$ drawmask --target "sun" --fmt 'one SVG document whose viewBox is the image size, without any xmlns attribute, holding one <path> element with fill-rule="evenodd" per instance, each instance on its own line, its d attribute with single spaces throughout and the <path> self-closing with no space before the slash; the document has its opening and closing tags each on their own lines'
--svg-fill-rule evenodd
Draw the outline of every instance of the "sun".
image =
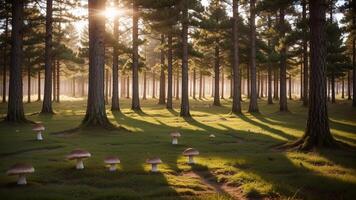
<svg viewBox="0 0 356 200">
<path fill-rule="evenodd" d="M 106 11 L 103 11 L 103 13 L 107 19 L 112 20 L 120 14 L 120 12 L 117 8 L 113 7 L 109 7 L 104 10 Z"/>
</svg>

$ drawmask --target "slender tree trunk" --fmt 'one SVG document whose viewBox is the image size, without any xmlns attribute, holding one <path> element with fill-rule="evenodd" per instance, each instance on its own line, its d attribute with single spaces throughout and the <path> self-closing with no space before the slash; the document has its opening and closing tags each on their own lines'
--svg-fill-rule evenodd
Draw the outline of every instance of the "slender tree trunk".
<svg viewBox="0 0 356 200">
<path fill-rule="evenodd" d="M 332 103 L 336 103 L 335 96 L 335 75 L 334 71 L 332 71 L 331 78 L 331 101 Z"/>
<path fill-rule="evenodd" d="M 205 98 L 205 87 L 206 89 L 205 80 L 205 76 L 202 76 L 202 83 L 203 81 L 202 86 L 202 98 Z"/>
<path fill-rule="evenodd" d="M 344 84 L 345 80 L 344 82 L 344 77 L 342 77 L 342 89 L 341 87 L 342 91 L 342 99 L 346 98 L 345 97 L 345 82 Z"/>
<path fill-rule="evenodd" d="M 132 110 L 139 111 L 141 111 L 140 105 L 139 94 L 139 82 L 138 71 L 139 59 L 138 48 L 139 44 L 138 31 L 138 23 L 139 13 L 138 4 L 137 0 L 133 0 L 133 16 L 132 20 L 133 22 L 132 34 L 133 46 L 133 56 L 132 61 L 133 59 L 132 72 Z"/>
<path fill-rule="evenodd" d="M 76 95 L 76 83 L 75 76 L 73 76 L 72 81 L 72 95 L 75 99 Z"/>
<path fill-rule="evenodd" d="M 260 79 L 261 81 L 261 92 L 260 97 L 263 98 L 264 98 L 264 75 L 262 74 Z"/>
<path fill-rule="evenodd" d="M 28 81 L 27 85 L 28 89 L 27 87 L 28 91 L 26 92 L 28 92 L 27 96 L 28 98 L 27 103 L 31 103 L 31 66 L 32 65 L 28 64 L 27 71 Z M 28 63 L 30 63 L 30 59 L 28 59 Z"/>
<path fill-rule="evenodd" d="M 163 46 L 165 42 L 165 39 L 163 33 L 161 36 L 161 47 L 162 45 L 161 52 L 161 64 L 160 81 L 160 87 L 159 91 L 160 91 L 159 97 L 159 101 L 158 104 L 165 104 L 166 102 L 165 100 L 166 96 L 165 91 L 166 93 L 165 82 L 165 52 Z"/>
<path fill-rule="evenodd" d="M 221 70 L 221 99 L 224 99 L 225 83 L 224 69 L 222 65 Z"/>
<path fill-rule="evenodd" d="M 260 86 L 261 80 L 260 72 L 258 69 L 257 74 L 257 97 L 259 100 L 260 96 L 260 92 L 261 84 Z"/>
<path fill-rule="evenodd" d="M 56 100 L 56 60 L 53 59 L 52 68 L 52 102 L 55 102 Z"/>
<path fill-rule="evenodd" d="M 289 99 L 292 100 L 292 77 L 289 73 Z"/>
<path fill-rule="evenodd" d="M 144 78 L 143 76 L 144 79 L 143 88 L 143 100 L 146 100 L 147 98 L 147 72 L 148 71 L 144 70 L 143 74 Z"/>
<path fill-rule="evenodd" d="M 57 95 L 56 100 L 56 102 L 59 103 L 60 101 L 60 63 L 58 59 L 57 58 L 57 63 L 56 72 L 57 70 L 56 77 L 57 75 L 56 82 L 57 88 L 56 93 L 56 97 Z"/>
<path fill-rule="evenodd" d="M 352 49 L 353 57 L 352 55 L 353 59 L 352 59 L 353 61 L 353 103 L 353 107 L 356 107 L 356 40 L 354 37 L 353 40 L 353 45 Z M 355 18 L 356 18 L 354 14 L 353 19 L 353 25 L 355 25 Z M 354 10 L 355 12 L 355 7 Z"/>
<path fill-rule="evenodd" d="M 267 99 L 268 104 L 273 104 L 272 93 L 272 67 L 270 64 L 268 67 L 268 101 Z"/>
<path fill-rule="evenodd" d="M 37 101 L 41 101 L 41 72 L 39 69 L 38 74 L 38 89 L 37 87 L 38 91 L 38 97 Z"/>
<path fill-rule="evenodd" d="M 348 73 L 347 88 L 348 100 L 351 100 L 351 76 L 350 78 L 351 74 L 349 70 Z"/>
<path fill-rule="evenodd" d="M 156 98 L 156 79 L 155 72 L 152 72 L 153 75 L 152 76 L 153 81 L 152 82 L 152 98 Z"/>
<path fill-rule="evenodd" d="M 105 76 L 105 86 L 104 84 L 105 90 L 105 103 L 107 106 L 109 99 L 109 70 L 107 69 L 105 69 L 105 74 L 104 72 Z"/>
<path fill-rule="evenodd" d="M 220 95 L 219 86 L 220 80 L 219 82 L 220 74 L 220 49 L 218 43 L 218 41 L 216 41 L 215 52 L 215 57 L 214 74 L 214 98 L 213 105 L 217 106 L 221 106 L 220 101 Z"/>
<path fill-rule="evenodd" d="M 87 106 L 86 114 L 82 123 L 82 126 L 97 126 L 105 128 L 112 128 L 113 126 L 108 119 L 106 114 L 104 98 L 104 78 L 105 56 L 105 17 L 99 14 L 99 12 L 105 9 L 105 0 L 88 0 L 89 20 L 89 88 Z"/>
<path fill-rule="evenodd" d="M 288 111 L 287 100 L 287 90 L 286 85 L 287 87 L 286 78 L 287 80 L 286 73 L 286 46 L 285 42 L 282 42 L 281 46 L 280 55 L 281 55 L 280 58 L 280 110 L 281 112 L 285 112 Z M 281 27 L 280 28 L 280 38 L 285 38 L 285 12 L 284 8 L 281 8 L 280 10 L 280 14 L 279 18 L 280 22 L 279 22 Z"/>
<path fill-rule="evenodd" d="M 326 95 L 326 44 L 325 37 L 326 39 L 325 30 L 326 26 L 325 19 L 325 13 L 326 5 L 325 0 L 315 0 L 310 2 L 310 10 L 311 50 L 310 84 L 309 103 L 309 107 L 307 124 L 304 136 L 293 145 L 302 150 L 310 150 L 316 147 L 330 147 L 335 146 L 335 141 L 330 132 L 328 114 L 327 110 Z"/>
<path fill-rule="evenodd" d="M 181 107 L 180 116 L 185 117 L 190 117 L 189 101 L 188 92 L 188 69 L 189 71 L 188 62 L 188 21 L 188 0 L 183 0 L 182 3 L 183 3 L 182 20 L 182 53 L 183 51 L 182 58 L 182 88 Z"/>
<path fill-rule="evenodd" d="M 303 87 L 303 105 L 306 106 L 308 105 L 308 100 L 309 76 L 308 57 L 308 30 L 304 30 L 303 33 L 303 64 L 304 70 L 303 68 L 304 74 L 304 75 L 303 82 L 304 80 Z M 306 21 L 307 19 L 307 17 L 306 0 L 303 0 L 302 2 L 303 16 L 303 20 Z"/>
<path fill-rule="evenodd" d="M 304 86 L 303 81 L 303 63 L 301 63 L 300 68 L 300 100 L 303 101 L 303 96 L 304 98 L 303 91 L 303 86 L 304 88 L 303 84 Z M 301 56 L 301 59 L 303 59 L 303 56 Z"/>
<path fill-rule="evenodd" d="M 248 112 L 254 113 L 259 112 L 257 101 L 256 79 L 256 36 L 255 17 L 255 0 L 250 0 L 250 31 L 251 29 L 250 38 L 250 45 L 251 49 L 250 56 L 250 65 L 251 85 L 251 94 L 249 108 Z"/>
<path fill-rule="evenodd" d="M 112 89 L 112 100 L 111 111 L 120 111 L 119 96 L 118 97 L 119 90 L 118 86 L 119 74 L 119 50 L 118 46 L 119 42 L 119 20 L 117 15 L 114 19 L 113 30 L 113 35 L 115 43 L 114 43 L 113 47 L 113 51 L 112 56 L 113 56 L 112 75 L 112 84 L 113 82 Z M 120 5 L 119 4 L 119 0 L 116 0 L 115 3 L 116 6 Z"/>
<path fill-rule="evenodd" d="M 179 100 L 179 70 L 177 70 L 177 78 L 176 82 L 177 80 L 176 85 L 176 100 Z"/>
<path fill-rule="evenodd" d="M 8 31 L 9 17 L 7 13 L 8 12 L 5 12 L 6 16 L 5 19 L 5 23 L 4 40 L 5 40 L 3 50 L 3 82 L 2 99 L 2 103 L 6 103 L 7 89 L 6 85 L 7 83 L 7 67 L 8 63 L 7 59 L 8 55 L 7 53 L 8 41 Z M 5 6 L 7 7 L 7 3 Z"/>
<path fill-rule="evenodd" d="M 251 96 L 251 81 L 250 77 L 251 79 L 250 72 L 250 65 L 248 65 L 247 68 L 246 72 L 247 70 L 247 98 L 250 98 Z"/>
<path fill-rule="evenodd" d="M 53 114 L 52 103 L 52 98 L 51 100 L 52 94 L 52 63 L 53 65 L 52 58 L 52 29 L 53 29 L 52 25 L 53 21 L 52 12 L 53 0 L 47 0 L 46 19 L 46 28 L 45 49 L 45 71 L 44 98 L 41 113 L 46 114 Z"/>
<path fill-rule="evenodd" d="M 10 3 L 12 3 L 12 23 L 11 42 L 10 69 L 10 73 L 9 88 L 11 88 L 9 91 L 9 96 L 7 116 L 6 116 L 5 120 L 11 122 L 25 122 L 27 121 L 24 114 L 23 105 L 22 71 L 23 59 L 23 29 L 24 7 L 24 1 L 20 0 L 14 0 Z"/>
<path fill-rule="evenodd" d="M 173 104 L 172 100 L 173 96 L 173 49 L 172 45 L 173 41 L 172 42 L 173 38 L 171 31 L 168 36 L 168 67 L 167 71 L 168 73 L 168 82 L 167 99 L 167 103 L 166 108 L 169 109 L 173 109 Z"/>
<path fill-rule="evenodd" d="M 330 93 L 331 89 L 331 83 L 330 78 L 326 78 L 327 90 L 327 101 L 330 101 L 330 98 L 331 94 L 330 96 L 331 91 Z"/>
<path fill-rule="evenodd" d="M 194 67 L 193 72 L 193 99 L 196 99 L 196 70 Z"/>
<path fill-rule="evenodd" d="M 279 93 L 278 90 L 278 70 L 277 68 L 274 72 L 274 93 L 273 97 L 276 101 L 277 100 L 279 99 L 278 94 Z"/>
<path fill-rule="evenodd" d="M 130 97 L 130 77 L 131 76 L 127 75 L 126 84 L 126 98 L 129 99 Z"/>
<path fill-rule="evenodd" d="M 199 98 L 201 101 L 202 97 L 203 83 L 203 77 L 202 72 L 200 69 L 199 78 Z"/>
</svg>

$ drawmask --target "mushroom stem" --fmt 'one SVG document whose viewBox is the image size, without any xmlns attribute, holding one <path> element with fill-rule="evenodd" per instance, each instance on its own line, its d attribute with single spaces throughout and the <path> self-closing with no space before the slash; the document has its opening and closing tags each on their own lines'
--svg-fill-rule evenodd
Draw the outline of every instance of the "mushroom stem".
<svg viewBox="0 0 356 200">
<path fill-rule="evenodd" d="M 178 138 L 177 137 L 173 137 L 172 142 L 173 145 L 178 144 Z"/>
<path fill-rule="evenodd" d="M 37 140 L 41 141 L 42 139 L 43 141 L 43 138 L 40 130 L 37 134 Z"/>
<path fill-rule="evenodd" d="M 152 164 L 152 170 L 150 171 L 154 172 L 158 172 L 157 164 Z"/>
<path fill-rule="evenodd" d="M 116 168 L 116 164 L 110 164 L 109 171 L 114 172 L 112 171 L 116 171 L 117 167 Z"/>
<path fill-rule="evenodd" d="M 193 155 L 189 155 L 188 158 L 188 164 L 194 164 L 194 156 Z"/>
<path fill-rule="evenodd" d="M 84 167 L 83 160 L 81 159 L 77 159 L 76 169 L 84 169 Z"/>
<path fill-rule="evenodd" d="M 26 177 L 24 174 L 20 174 L 17 182 L 18 185 L 26 185 L 27 184 Z"/>
</svg>

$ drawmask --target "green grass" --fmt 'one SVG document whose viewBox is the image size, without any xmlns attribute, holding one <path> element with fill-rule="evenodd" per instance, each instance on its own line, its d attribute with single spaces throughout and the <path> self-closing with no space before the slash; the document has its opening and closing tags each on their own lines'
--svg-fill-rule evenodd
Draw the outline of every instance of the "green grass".
<svg viewBox="0 0 356 200">
<path fill-rule="evenodd" d="M 31 126 L 20 126 L 0 123 L 0 199 L 90 199 L 95 200 L 118 199 L 233 199 L 234 192 L 225 193 L 223 191 L 233 190 L 240 191 L 243 198 L 313 199 L 354 199 L 356 195 L 356 153 L 337 150 L 321 150 L 307 154 L 295 152 L 281 152 L 274 150 L 271 146 L 301 137 L 305 126 L 307 109 L 301 106 L 300 101 L 289 101 L 291 113 L 278 113 L 278 103 L 268 106 L 264 100 L 259 102 L 261 114 L 254 115 L 244 112 L 244 115 L 236 117 L 229 114 L 231 102 L 224 100 L 222 107 L 210 107 L 211 101 L 191 101 L 191 113 L 194 119 L 184 120 L 177 115 L 179 110 L 169 111 L 157 104 L 157 100 L 142 101 L 143 114 L 138 114 L 130 110 L 128 100 L 122 100 L 122 114 L 107 112 L 110 120 L 123 126 L 130 131 L 106 131 L 98 129 L 84 130 L 73 134 L 63 135 L 55 135 L 51 133 L 76 127 L 80 123 L 85 111 L 85 101 L 65 101 L 54 105 L 57 114 L 51 117 L 35 115 L 27 117 L 32 120 L 44 122 L 46 129 L 43 142 L 34 141 L 35 135 L 31 130 Z M 337 105 L 328 105 L 332 132 L 337 139 L 356 147 L 356 109 L 350 107 L 350 102 L 340 101 Z M 28 176 L 28 185 L 24 187 L 15 186 L 16 177 L 7 176 L 5 173 L 9 166 L 17 162 L 29 162 L 37 169 L 34 174 Z M 86 170 L 81 171 L 74 170 L 74 162 L 65 159 L 66 154 L 76 148 L 82 148 L 92 152 L 92 157 L 85 161 Z M 118 155 L 122 163 L 117 173 L 109 173 L 102 162 L 107 155 Z M 199 150 L 201 155 L 196 159 L 197 164 L 193 166 L 185 165 L 186 159 L 181 153 L 188 147 L 193 147 Z M 159 166 L 161 173 L 149 173 L 149 166 L 144 163 L 149 156 L 159 156 L 164 163 Z M 181 131 L 182 135 L 178 145 L 172 146 L 169 133 L 175 130 Z M 40 103 L 24 104 L 27 115 L 38 111 L 42 108 Z M 0 113 L 4 116 L 6 112 L 6 104 L 0 104 Z M 215 140 L 209 140 L 210 133 L 216 135 Z M 242 109 L 246 111 L 248 105 L 245 101 Z M 178 100 L 174 108 L 180 107 Z"/>
</svg>

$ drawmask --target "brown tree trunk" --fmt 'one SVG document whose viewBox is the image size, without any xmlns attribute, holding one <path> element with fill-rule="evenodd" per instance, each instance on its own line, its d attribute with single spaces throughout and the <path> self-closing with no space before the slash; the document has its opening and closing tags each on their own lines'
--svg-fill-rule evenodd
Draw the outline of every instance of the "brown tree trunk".
<svg viewBox="0 0 356 200">
<path fill-rule="evenodd" d="M 105 69 L 105 86 L 104 84 L 105 90 L 105 103 L 107 106 L 109 99 L 109 70 L 107 69 Z"/>
<path fill-rule="evenodd" d="M 286 73 L 286 47 L 286 43 L 284 42 L 283 41 L 281 45 L 280 56 L 280 103 L 280 111 L 282 112 L 286 112 L 288 111 L 287 100 L 287 87 L 286 78 L 287 80 Z M 280 30 L 280 38 L 284 39 L 285 37 L 285 12 L 284 8 L 281 8 L 280 10 L 279 23 L 281 27 L 279 28 Z"/>
<path fill-rule="evenodd" d="M 351 74 L 349 70 L 348 72 L 348 76 L 347 85 L 347 90 L 348 100 L 351 100 L 351 76 L 350 78 Z"/>
<path fill-rule="evenodd" d="M 279 93 L 278 90 L 279 89 L 278 86 L 278 70 L 277 68 L 274 72 L 274 93 L 273 97 L 276 101 L 277 100 L 279 99 L 278 94 Z"/>
<path fill-rule="evenodd" d="M 331 79 L 331 101 L 332 103 L 336 103 L 335 94 L 335 74 L 332 70 Z"/>
<path fill-rule="evenodd" d="M 160 77 L 159 100 L 158 104 L 164 104 L 166 103 L 165 99 L 166 97 L 165 78 L 165 52 L 163 47 L 165 42 L 165 39 L 163 33 L 161 36 L 161 53 L 160 51 L 161 57 L 161 68 Z"/>
<path fill-rule="evenodd" d="M 353 103 L 353 107 L 356 107 L 356 40 L 354 37 L 353 40 L 353 44 L 352 51 L 353 57 L 352 55 L 353 60 L 352 58 L 353 62 L 352 60 L 353 66 Z M 356 18 L 354 14 L 353 19 L 353 25 L 355 25 L 355 18 Z"/>
<path fill-rule="evenodd" d="M 224 99 L 225 83 L 224 69 L 222 65 L 221 70 L 221 99 Z"/>
<path fill-rule="evenodd" d="M 8 63 L 7 59 L 8 55 L 7 53 L 8 41 L 8 31 L 9 17 L 7 13 L 8 12 L 5 12 L 6 16 L 5 19 L 5 23 L 4 40 L 5 40 L 3 50 L 3 82 L 2 99 L 2 103 L 6 103 L 7 89 L 6 85 L 7 83 L 7 67 Z M 7 4 L 4 5 L 7 7 Z"/>
<path fill-rule="evenodd" d="M 214 76 L 214 98 L 213 105 L 216 106 L 221 106 L 220 101 L 220 93 L 219 89 L 220 80 L 219 82 L 220 74 L 220 50 L 219 45 L 217 40 L 216 42 L 215 51 L 215 55 Z"/>
<path fill-rule="evenodd" d="M 113 51 L 112 56 L 113 56 L 112 73 L 112 100 L 111 111 L 120 111 L 119 96 L 118 94 L 119 92 L 118 84 L 119 80 L 119 50 L 118 46 L 119 42 L 119 20 L 117 15 L 114 19 L 113 30 L 113 35 L 115 43 L 114 43 L 113 47 Z M 116 0 L 115 3 L 116 6 L 119 6 L 119 0 Z"/>
<path fill-rule="evenodd" d="M 259 69 L 257 72 L 257 98 L 259 99 L 260 98 L 260 94 L 261 82 L 261 77 Z"/>
<path fill-rule="evenodd" d="M 272 93 L 272 68 L 271 64 L 269 64 L 268 69 L 268 75 L 267 73 L 268 79 L 268 93 L 267 97 L 268 95 L 267 100 L 268 104 L 273 104 Z"/>
<path fill-rule="evenodd" d="M 251 30 L 250 37 L 250 45 L 251 49 L 250 56 L 250 64 L 251 92 L 250 97 L 249 112 L 254 113 L 259 112 L 257 101 L 256 79 L 256 36 L 255 17 L 255 0 L 250 0 L 250 32 Z"/>
<path fill-rule="evenodd" d="M 167 74 L 168 82 L 167 99 L 167 103 L 166 107 L 167 109 L 171 109 L 173 108 L 173 104 L 172 100 L 173 96 L 173 59 L 173 51 L 172 42 L 173 38 L 171 31 L 168 35 L 168 70 L 167 68 L 168 76 Z"/>
<path fill-rule="evenodd" d="M 76 83 L 75 78 L 73 75 L 72 82 L 72 95 L 75 99 L 76 95 Z"/>
<path fill-rule="evenodd" d="M 203 83 L 203 77 L 202 72 L 200 69 L 199 78 L 199 98 L 201 101 L 202 97 Z"/>
<path fill-rule="evenodd" d="M 264 75 L 262 74 L 260 79 L 261 83 L 261 87 L 260 96 L 262 98 L 264 98 Z"/>
<path fill-rule="evenodd" d="M 56 82 L 57 87 L 56 90 L 57 88 L 56 93 L 57 98 L 56 96 L 56 102 L 59 103 L 60 101 L 60 63 L 58 59 L 57 58 L 57 63 L 56 72 L 57 70 L 56 77 L 57 75 Z"/>
<path fill-rule="evenodd" d="M 147 98 L 147 72 L 148 71 L 144 70 L 143 75 L 144 76 L 143 79 L 144 77 L 143 84 L 143 100 L 146 100 Z"/>
<path fill-rule="evenodd" d="M 345 90 L 344 77 L 342 77 L 342 89 L 341 87 L 342 93 L 342 99 L 346 98 L 345 97 Z"/>
<path fill-rule="evenodd" d="M 7 114 L 5 120 L 11 122 L 25 122 L 27 121 L 24 114 L 23 105 L 22 71 L 23 59 L 23 29 L 24 7 L 24 1 L 20 0 L 11 0 L 12 6 L 12 23 L 11 42 L 10 69 L 10 73 L 9 88 L 11 88 L 9 91 L 8 109 Z"/>
<path fill-rule="evenodd" d="M 325 13 L 326 5 L 325 0 L 315 0 L 310 2 L 310 11 L 311 49 L 310 84 L 309 107 L 307 124 L 304 136 L 292 145 L 293 146 L 301 150 L 310 150 L 316 147 L 331 147 L 335 146 L 335 141 L 330 132 L 326 98 L 326 81 L 325 77 L 326 67 L 326 44 L 325 37 L 326 39 L 325 30 L 326 26 L 325 19 Z"/>
<path fill-rule="evenodd" d="M 132 17 L 133 24 L 132 33 L 133 47 L 133 56 L 132 61 L 133 59 L 132 66 L 132 104 L 131 109 L 137 111 L 141 111 L 140 105 L 139 94 L 139 85 L 138 68 L 139 62 L 138 45 L 139 47 L 138 29 L 139 11 L 138 4 L 137 0 L 133 0 L 133 19 Z"/>
<path fill-rule="evenodd" d="M 99 14 L 99 12 L 105 9 L 105 0 L 88 0 L 89 20 L 89 88 L 87 105 L 86 114 L 82 122 L 82 126 L 88 127 L 89 126 L 97 126 L 105 128 L 112 128 L 113 126 L 108 119 L 106 114 L 104 98 L 104 78 L 105 56 L 105 16 Z"/>
<path fill-rule="evenodd" d="M 304 73 L 303 84 L 303 105 L 306 106 L 308 105 L 308 98 L 309 90 L 308 92 L 309 84 L 309 76 L 308 57 L 308 30 L 304 30 L 303 33 L 303 69 Z M 302 2 L 303 16 L 303 20 L 305 21 L 307 20 L 307 16 L 306 12 L 307 12 L 306 4 L 306 0 L 303 0 Z"/>
<path fill-rule="evenodd" d="M 53 59 L 52 68 L 52 102 L 56 101 L 56 60 Z"/>
<path fill-rule="evenodd" d="M 38 91 L 38 97 L 37 101 L 41 101 L 41 72 L 39 69 L 38 74 L 38 89 L 37 87 Z"/>
<path fill-rule="evenodd" d="M 156 77 L 155 72 L 152 72 L 152 98 L 156 98 Z"/>
<path fill-rule="evenodd" d="M 41 113 L 46 114 L 53 114 L 52 103 L 52 63 L 53 65 L 52 56 L 52 29 L 53 29 L 52 25 L 53 21 L 52 12 L 53 0 L 47 0 L 46 19 L 46 27 L 45 48 L 45 75 L 44 94 L 44 98 Z"/>
<path fill-rule="evenodd" d="M 126 98 L 129 99 L 130 97 L 130 77 L 131 76 L 127 75 L 126 84 Z"/>
<path fill-rule="evenodd" d="M 289 73 L 289 99 L 292 100 L 292 77 Z"/>
<path fill-rule="evenodd" d="M 27 87 L 28 87 L 27 90 L 28 88 L 27 92 L 28 92 L 27 96 L 28 98 L 27 103 L 31 103 L 31 66 L 32 65 L 28 64 L 27 73 L 28 78 Z M 28 59 L 28 63 L 30 63 L 30 59 Z"/>
<path fill-rule="evenodd" d="M 193 95 L 193 99 L 196 99 L 196 68 L 194 68 L 193 71 L 193 91 L 192 89 Z"/>
<path fill-rule="evenodd" d="M 303 63 L 301 63 L 300 68 L 300 100 L 303 101 L 303 96 L 304 98 L 303 91 L 303 84 L 304 86 L 303 81 Z M 300 58 L 303 59 L 303 56 Z"/>
<path fill-rule="evenodd" d="M 176 100 L 179 100 L 179 77 L 180 79 L 179 74 L 179 70 L 177 70 L 177 78 L 176 82 L 177 80 L 176 85 Z"/>
<path fill-rule="evenodd" d="M 180 116 L 185 117 L 190 117 L 189 101 L 188 92 L 188 69 L 189 71 L 188 62 L 188 21 L 188 0 L 183 0 L 182 3 L 183 3 L 182 18 L 182 52 L 183 50 L 182 59 L 182 84 L 181 101 L 181 105 Z"/>
</svg>

